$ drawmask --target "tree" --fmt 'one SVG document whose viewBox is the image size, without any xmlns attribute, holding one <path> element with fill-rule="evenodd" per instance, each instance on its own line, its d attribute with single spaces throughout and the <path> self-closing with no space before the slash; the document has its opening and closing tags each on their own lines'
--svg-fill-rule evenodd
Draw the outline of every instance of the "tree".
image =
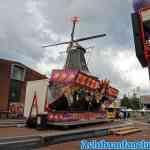
<svg viewBox="0 0 150 150">
<path fill-rule="evenodd" d="M 136 95 L 135 92 L 130 100 L 131 102 L 131 108 L 133 109 L 137 109 L 135 110 L 140 109 L 141 109 L 141 106 L 139 98 L 138 99 Z"/>
<path fill-rule="evenodd" d="M 130 98 L 125 95 L 124 96 L 121 101 L 121 106 L 128 108 L 134 109 L 135 110 L 143 108 L 142 107 L 141 103 L 140 102 L 138 97 L 137 99 L 137 94 L 135 93 L 132 94 L 134 95 Z"/>
<path fill-rule="evenodd" d="M 128 108 L 131 108 L 131 105 L 130 100 L 125 94 L 121 100 L 121 106 Z"/>
</svg>

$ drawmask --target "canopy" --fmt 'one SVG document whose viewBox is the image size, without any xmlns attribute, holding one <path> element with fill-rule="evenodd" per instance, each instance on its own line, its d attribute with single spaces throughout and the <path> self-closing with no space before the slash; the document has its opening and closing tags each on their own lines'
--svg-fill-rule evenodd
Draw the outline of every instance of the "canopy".
<svg viewBox="0 0 150 150">
<path fill-rule="evenodd" d="M 106 90 L 106 96 L 110 97 L 111 98 L 117 98 L 119 91 L 119 90 L 111 86 L 109 81 L 107 80 L 98 80 L 97 78 L 86 73 L 84 73 L 80 71 L 68 69 L 64 69 L 62 70 L 53 70 L 52 73 L 50 80 L 50 82 L 66 85 L 75 85 L 87 88 L 92 90 L 96 90 L 98 88 L 102 89 L 105 88 Z"/>
</svg>

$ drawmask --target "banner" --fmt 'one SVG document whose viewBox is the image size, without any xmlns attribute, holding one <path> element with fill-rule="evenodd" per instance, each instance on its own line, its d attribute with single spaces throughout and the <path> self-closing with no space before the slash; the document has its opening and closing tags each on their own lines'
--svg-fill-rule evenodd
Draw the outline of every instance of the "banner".
<svg viewBox="0 0 150 150">
<path fill-rule="evenodd" d="M 108 93 L 108 96 L 115 97 L 117 97 L 119 92 L 118 90 L 112 87 L 109 87 L 108 91 L 107 95 Z"/>
<path fill-rule="evenodd" d="M 76 84 L 77 83 L 83 86 L 87 87 L 91 89 L 95 89 L 98 88 L 98 80 L 94 79 L 93 77 L 82 73 L 78 73 L 76 80 Z"/>
<path fill-rule="evenodd" d="M 50 80 L 52 82 L 66 84 L 77 84 L 88 88 L 95 89 L 98 87 L 98 80 L 95 79 L 95 77 L 93 77 L 84 73 L 83 73 L 79 71 L 69 69 L 66 69 L 62 70 L 53 70 L 52 73 Z"/>
<path fill-rule="evenodd" d="M 77 76 L 78 71 L 65 69 L 63 70 L 53 70 L 52 73 L 50 80 L 50 81 L 55 82 L 63 83 L 66 84 L 71 83 L 75 80 L 76 74 Z"/>
</svg>

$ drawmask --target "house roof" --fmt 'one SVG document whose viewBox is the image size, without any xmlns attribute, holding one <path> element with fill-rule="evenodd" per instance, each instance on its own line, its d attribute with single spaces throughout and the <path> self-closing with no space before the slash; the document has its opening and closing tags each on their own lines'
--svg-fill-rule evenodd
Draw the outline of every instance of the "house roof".
<svg viewBox="0 0 150 150">
<path fill-rule="evenodd" d="M 35 70 L 19 62 L 13 60 L 9 60 L 0 58 L 0 63 L 3 64 L 8 64 L 9 65 L 14 64 L 22 66 L 25 68 L 26 68 L 32 71 L 32 74 L 35 74 L 41 76 L 43 78 L 47 78 L 46 75 L 42 74 Z"/>
<path fill-rule="evenodd" d="M 150 104 L 150 95 L 145 95 L 141 96 L 142 103 L 145 104 Z"/>
</svg>

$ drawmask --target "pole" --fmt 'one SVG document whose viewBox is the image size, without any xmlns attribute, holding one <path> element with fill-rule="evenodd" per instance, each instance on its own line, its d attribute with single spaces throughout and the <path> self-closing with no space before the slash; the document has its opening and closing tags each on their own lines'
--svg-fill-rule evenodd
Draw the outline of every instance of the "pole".
<svg viewBox="0 0 150 150">
<path fill-rule="evenodd" d="M 150 61 L 148 61 L 148 66 L 149 78 L 150 80 Z"/>
<path fill-rule="evenodd" d="M 76 21 L 74 19 L 73 24 L 73 26 L 71 34 L 71 40 L 73 43 L 74 39 L 74 34 Z"/>
</svg>

